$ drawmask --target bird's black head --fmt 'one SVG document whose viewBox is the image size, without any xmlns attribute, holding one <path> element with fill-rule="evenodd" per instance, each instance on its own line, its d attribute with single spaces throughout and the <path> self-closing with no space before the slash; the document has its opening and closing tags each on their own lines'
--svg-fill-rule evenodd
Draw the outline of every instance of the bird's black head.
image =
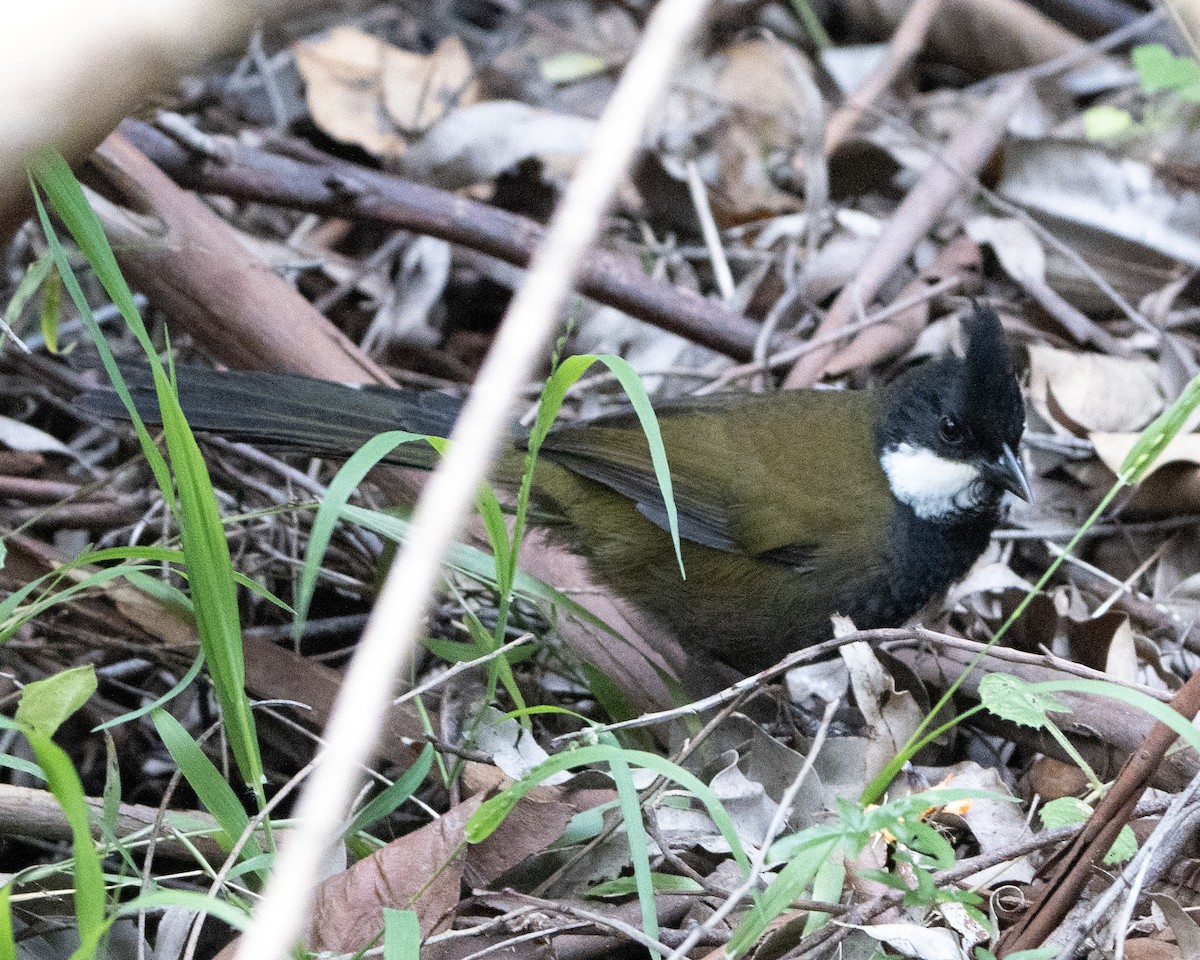
<svg viewBox="0 0 1200 960">
<path fill-rule="evenodd" d="M 964 322 L 967 344 L 964 358 L 948 356 L 910 370 L 888 387 L 883 395 L 876 433 L 880 460 L 894 496 L 925 519 L 950 521 L 959 517 L 994 511 L 1006 490 L 1028 501 L 1030 490 L 1015 454 L 1024 428 L 1024 411 L 1018 381 L 997 315 L 979 306 Z"/>
</svg>

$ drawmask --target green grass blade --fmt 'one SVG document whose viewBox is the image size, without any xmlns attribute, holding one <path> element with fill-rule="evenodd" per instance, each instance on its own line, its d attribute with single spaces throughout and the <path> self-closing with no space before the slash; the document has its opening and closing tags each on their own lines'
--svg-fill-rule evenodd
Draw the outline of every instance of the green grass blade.
<svg viewBox="0 0 1200 960">
<path fill-rule="evenodd" d="M 427 744 L 417 759 L 407 770 L 388 787 L 366 804 L 357 812 L 344 832 L 345 837 L 360 831 L 369 829 L 374 823 L 398 809 L 415 791 L 424 781 L 432 766 L 434 750 L 431 744 Z"/>
<path fill-rule="evenodd" d="M 137 719 L 163 707 L 190 686 L 199 674 L 204 662 L 204 655 L 202 650 L 197 656 L 189 669 L 172 688 L 153 701 L 134 710 L 113 718 L 93 728 L 92 733 L 101 732 Z"/>
<path fill-rule="evenodd" d="M 297 594 L 293 636 L 300 638 L 319 574 L 323 558 L 337 522 L 352 495 L 369 471 L 401 444 L 428 440 L 425 436 L 404 431 L 390 431 L 374 437 L 353 454 L 338 471 L 330 485 L 313 521 Z"/>
<path fill-rule="evenodd" d="M 15 936 L 11 912 L 10 896 L 12 888 L 11 883 L 5 883 L 0 889 L 0 960 L 16 960 L 16 949 Z"/>
<path fill-rule="evenodd" d="M 239 799 L 225 779 L 182 725 L 166 711 L 157 710 L 151 716 L 161 739 L 181 773 L 210 814 L 215 818 L 223 830 L 213 837 L 223 850 L 229 851 L 249 826 L 250 821 Z M 257 839 L 252 836 L 242 849 L 242 858 L 262 855 L 263 851 Z"/>
<path fill-rule="evenodd" d="M 49 788 L 61 806 L 72 833 L 73 874 L 76 919 L 80 940 L 87 943 L 90 937 L 97 943 L 105 924 L 104 916 L 106 895 L 101 861 L 92 837 L 89 816 L 90 810 L 79 778 L 66 753 L 45 734 L 30 728 L 23 729 L 39 765 L 46 775 Z"/>
<path fill-rule="evenodd" d="M 629 765 L 618 750 L 610 762 L 610 771 L 617 789 L 619 803 L 629 848 L 641 914 L 643 931 L 654 940 L 659 940 L 659 929 L 647 838 L 638 793 L 634 785 Z"/>
</svg>

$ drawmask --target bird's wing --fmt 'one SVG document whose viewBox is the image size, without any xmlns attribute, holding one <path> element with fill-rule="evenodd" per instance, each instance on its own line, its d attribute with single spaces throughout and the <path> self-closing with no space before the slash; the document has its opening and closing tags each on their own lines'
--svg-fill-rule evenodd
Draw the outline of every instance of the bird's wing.
<svg viewBox="0 0 1200 960">
<path fill-rule="evenodd" d="M 807 567 L 819 545 L 835 540 L 861 538 L 865 497 L 877 494 L 882 478 L 875 457 L 869 423 L 872 409 L 866 395 L 826 395 L 808 392 L 785 395 L 744 395 L 678 402 L 658 410 L 682 538 L 723 551 L 747 554 L 801 569 Z M 669 529 L 668 515 L 643 434 L 633 414 L 622 414 L 552 432 L 542 448 L 545 456 L 564 467 L 630 498 L 643 516 L 664 529 Z M 852 409 L 864 426 L 848 434 L 837 426 Z"/>
</svg>

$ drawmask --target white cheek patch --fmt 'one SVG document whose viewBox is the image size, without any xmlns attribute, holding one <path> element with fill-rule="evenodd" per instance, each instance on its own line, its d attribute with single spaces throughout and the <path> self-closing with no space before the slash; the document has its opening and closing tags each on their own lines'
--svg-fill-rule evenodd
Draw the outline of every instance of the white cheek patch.
<svg viewBox="0 0 1200 960">
<path fill-rule="evenodd" d="M 926 448 L 918 448 L 906 442 L 885 450 L 881 458 L 881 466 L 887 476 L 893 495 L 911 508 L 921 519 L 935 519 L 972 509 L 977 506 L 982 487 L 979 470 L 972 465 L 943 458 Z"/>
</svg>

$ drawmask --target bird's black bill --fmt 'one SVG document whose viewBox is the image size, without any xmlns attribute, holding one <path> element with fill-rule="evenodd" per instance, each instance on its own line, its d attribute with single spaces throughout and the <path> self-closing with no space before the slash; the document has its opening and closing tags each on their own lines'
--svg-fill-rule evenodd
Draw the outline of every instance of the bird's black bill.
<svg viewBox="0 0 1200 960">
<path fill-rule="evenodd" d="M 1024 471 L 1016 455 L 1009 445 L 1005 444 L 1000 458 L 990 466 L 991 477 L 1004 489 L 1027 502 L 1032 502 L 1033 495 Z"/>
</svg>

